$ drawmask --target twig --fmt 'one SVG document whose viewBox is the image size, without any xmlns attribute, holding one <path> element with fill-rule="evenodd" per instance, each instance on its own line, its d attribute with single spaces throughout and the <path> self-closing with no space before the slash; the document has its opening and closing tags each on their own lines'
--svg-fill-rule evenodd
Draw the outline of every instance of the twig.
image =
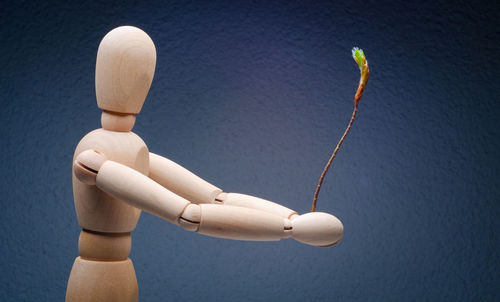
<svg viewBox="0 0 500 302">
<path fill-rule="evenodd" d="M 358 64 L 361 73 L 360 80 L 354 99 L 354 109 L 349 123 L 344 133 L 337 144 L 319 179 L 318 184 L 315 191 L 313 199 L 312 208 L 313 213 L 316 209 L 317 199 L 325 176 L 328 170 L 341 146 L 343 142 L 350 130 L 355 119 L 358 107 L 359 101 L 361 100 L 366 85 L 369 77 L 369 72 L 368 63 L 364 55 L 363 51 L 357 48 L 353 48 L 352 53 L 353 57 Z"/>
</svg>

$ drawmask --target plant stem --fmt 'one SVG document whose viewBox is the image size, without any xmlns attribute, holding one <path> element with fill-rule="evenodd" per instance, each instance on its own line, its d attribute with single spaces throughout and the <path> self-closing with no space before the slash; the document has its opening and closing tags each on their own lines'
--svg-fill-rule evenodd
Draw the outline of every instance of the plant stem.
<svg viewBox="0 0 500 302">
<path fill-rule="evenodd" d="M 318 195 L 325 176 L 329 168 L 339 149 L 350 130 L 355 119 L 357 111 L 358 103 L 359 102 L 355 102 L 354 109 L 349 123 L 343 135 L 339 141 L 331 156 L 324 169 L 321 175 L 317 186 L 314 195 L 312 207 L 312 212 L 315 212 Z"/>
<path fill-rule="evenodd" d="M 339 149 L 350 130 L 355 119 L 359 102 L 362 98 L 365 87 L 368 81 L 369 75 L 370 73 L 367 61 L 363 51 L 355 46 L 352 51 L 353 57 L 360 69 L 360 81 L 356 93 L 354 97 L 354 109 L 349 123 L 345 131 L 334 150 L 321 175 L 317 185 L 316 190 L 314 194 L 312 205 L 312 212 L 315 212 L 316 208 L 317 199 L 325 176 L 329 168 Z"/>
</svg>

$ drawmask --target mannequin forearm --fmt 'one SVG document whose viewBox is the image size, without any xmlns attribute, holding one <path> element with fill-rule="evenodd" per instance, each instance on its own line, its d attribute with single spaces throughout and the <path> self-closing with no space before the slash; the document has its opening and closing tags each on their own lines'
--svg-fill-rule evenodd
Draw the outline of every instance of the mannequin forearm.
<svg viewBox="0 0 500 302">
<path fill-rule="evenodd" d="M 96 186 L 107 193 L 133 206 L 165 219 L 174 224 L 178 224 L 178 219 L 184 210 L 191 202 L 171 192 L 146 176 L 132 169 L 118 163 L 111 161 L 106 161 L 100 169 L 96 179 Z"/>
<path fill-rule="evenodd" d="M 297 212 L 278 204 L 271 201 L 256 197 L 244 194 L 234 193 L 227 193 L 223 192 L 216 197 L 216 200 L 222 204 L 227 205 L 236 206 L 264 211 L 273 214 L 286 218 L 291 219 L 295 215 L 297 215 Z"/>
<path fill-rule="evenodd" d="M 149 177 L 158 183 L 171 191 L 195 204 L 206 203 L 214 203 L 216 196 L 222 192 L 222 190 L 209 183 L 183 167 L 176 163 L 164 157 L 151 153 L 150 154 L 150 166 Z"/>
<path fill-rule="evenodd" d="M 195 204 L 209 203 L 230 205 L 259 210 L 278 215 L 284 218 L 292 218 L 297 212 L 276 203 L 260 198 L 248 195 L 235 193 L 226 193 L 196 175 L 178 164 L 164 157 L 150 153 L 150 172 L 149 176 L 154 180 L 166 188 Z"/>
</svg>

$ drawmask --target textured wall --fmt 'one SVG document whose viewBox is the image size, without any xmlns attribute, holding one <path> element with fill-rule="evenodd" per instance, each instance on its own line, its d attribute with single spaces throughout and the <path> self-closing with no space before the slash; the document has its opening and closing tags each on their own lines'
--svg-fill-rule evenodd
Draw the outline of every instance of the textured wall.
<svg viewBox="0 0 500 302">
<path fill-rule="evenodd" d="M 500 37 L 497 22 L 500 17 L 493 0 L 483 4 L 426 1 L 393 3 L 374 1 L 342 4 L 279 2 L 134 4 L 117 1 L 104 4 L 56 4 L 43 1 L 27 1 L 3 6 L 0 12 L 1 157 L 0 266 L 0 301 L 62 301 L 73 259 L 77 256 L 78 226 L 72 200 L 71 159 L 76 144 L 83 135 L 99 126 L 100 111 L 96 107 L 94 91 L 95 56 L 100 39 L 113 27 L 128 24 L 145 29 L 156 43 L 158 57 L 155 79 L 134 131 L 141 135 L 152 151 L 167 156 L 225 190 L 256 195 L 275 200 L 301 212 L 308 211 L 318 176 L 349 119 L 359 72 L 349 53 L 352 46 L 362 46 L 370 63 L 372 75 L 355 124 L 327 177 L 318 203 L 319 210 L 332 213 L 344 221 L 345 237 L 338 247 L 322 249 L 302 245 L 292 240 L 270 243 L 228 241 L 191 234 L 144 212 L 134 233 L 131 257 L 135 264 L 142 301 L 186 300 L 248 301 L 476 301 L 499 300 L 499 147 L 498 58 Z"/>
</svg>

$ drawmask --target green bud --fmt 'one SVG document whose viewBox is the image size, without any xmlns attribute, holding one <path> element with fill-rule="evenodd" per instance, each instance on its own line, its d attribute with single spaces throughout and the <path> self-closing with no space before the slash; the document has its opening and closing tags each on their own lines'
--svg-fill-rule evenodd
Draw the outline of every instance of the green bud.
<svg viewBox="0 0 500 302">
<path fill-rule="evenodd" d="M 358 47 L 354 47 L 352 50 L 352 55 L 357 64 L 358 64 L 361 74 L 360 82 L 366 84 L 366 83 L 368 79 L 368 72 L 369 74 L 368 67 L 368 63 L 364 54 L 363 50 L 359 49 Z"/>
<path fill-rule="evenodd" d="M 352 55 L 354 59 L 358 65 L 360 69 L 360 73 L 361 72 L 366 61 L 366 59 L 363 50 L 360 49 L 356 47 L 355 46 L 352 50 Z"/>
</svg>

